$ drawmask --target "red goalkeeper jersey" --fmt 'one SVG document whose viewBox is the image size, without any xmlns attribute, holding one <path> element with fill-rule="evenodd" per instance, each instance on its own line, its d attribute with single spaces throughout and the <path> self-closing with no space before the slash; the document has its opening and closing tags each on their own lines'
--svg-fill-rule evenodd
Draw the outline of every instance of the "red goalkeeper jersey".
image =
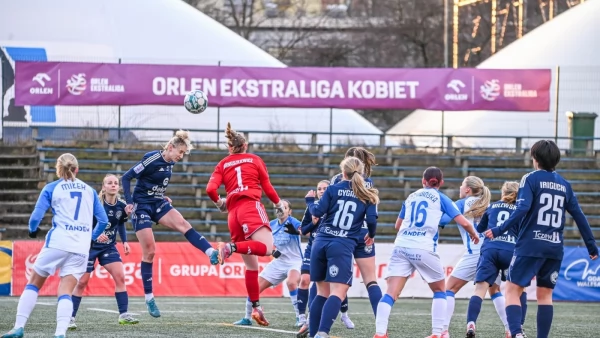
<svg viewBox="0 0 600 338">
<path fill-rule="evenodd" d="M 217 164 L 207 186 L 206 190 L 209 197 L 213 202 L 217 202 L 219 198 L 217 190 L 224 183 L 227 194 L 227 205 L 228 209 L 234 208 L 239 200 L 243 198 L 249 198 L 258 201 L 262 200 L 261 199 L 263 189 L 269 199 L 275 204 L 279 203 L 280 199 L 270 182 L 266 166 L 262 159 L 258 156 L 253 154 L 244 153 L 242 154 L 232 154 L 226 157 Z"/>
</svg>

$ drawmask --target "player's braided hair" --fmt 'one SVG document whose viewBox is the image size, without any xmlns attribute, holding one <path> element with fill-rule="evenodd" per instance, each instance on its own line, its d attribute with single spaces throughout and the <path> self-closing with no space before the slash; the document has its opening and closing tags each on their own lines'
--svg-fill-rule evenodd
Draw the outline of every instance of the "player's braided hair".
<svg viewBox="0 0 600 338">
<path fill-rule="evenodd" d="M 378 190 L 374 188 L 366 188 L 363 176 L 365 172 L 365 167 L 362 161 L 356 157 L 351 156 L 345 158 L 340 164 L 340 169 L 350 181 L 353 192 L 358 199 L 365 203 L 369 202 L 373 204 L 379 204 Z"/>
<path fill-rule="evenodd" d="M 228 122 L 226 131 L 225 136 L 228 140 L 228 145 L 231 149 L 231 153 L 241 153 L 245 152 L 245 148 L 246 140 L 243 134 L 235 131 L 231 127 L 230 121 Z"/>
<path fill-rule="evenodd" d="M 501 191 L 502 195 L 501 200 L 506 203 L 513 204 L 516 202 L 518 190 L 519 188 L 519 182 L 513 181 L 506 181 L 503 185 L 501 189 Z"/>
<path fill-rule="evenodd" d="M 482 217 L 486 210 L 489 205 L 491 198 L 491 194 L 488 188 L 484 184 L 483 180 L 481 178 L 474 176 L 469 176 L 465 178 L 466 187 L 467 185 L 471 190 L 472 196 L 479 197 L 479 198 L 464 215 L 465 217 L 474 219 Z"/>
<path fill-rule="evenodd" d="M 56 173 L 58 177 L 68 181 L 74 181 L 76 177 L 76 172 L 78 168 L 78 162 L 75 156 L 69 153 L 65 153 L 57 158 L 56 167 Z"/>
<path fill-rule="evenodd" d="M 110 172 L 108 175 L 107 173 L 102 182 L 102 187 L 99 193 L 98 192 L 98 196 L 101 202 L 104 202 L 104 198 L 106 193 L 104 189 L 104 185 L 107 178 L 112 177 L 116 178 L 117 179 L 117 183 L 119 183 L 120 180 L 118 176 L 114 174 L 110 174 Z M 121 199 L 120 198 L 120 196 L 118 193 L 116 196 L 117 200 Z"/>
<path fill-rule="evenodd" d="M 372 167 L 377 165 L 375 155 L 369 151 L 362 147 L 350 147 L 345 154 L 345 157 L 349 157 L 352 156 L 357 158 L 363 162 L 364 166 L 364 178 L 370 178 L 372 171 Z"/>
</svg>

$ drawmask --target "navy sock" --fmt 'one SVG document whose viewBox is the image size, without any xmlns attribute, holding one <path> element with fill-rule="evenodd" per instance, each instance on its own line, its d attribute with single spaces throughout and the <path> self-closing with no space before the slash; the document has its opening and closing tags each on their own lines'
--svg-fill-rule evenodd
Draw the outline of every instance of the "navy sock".
<svg viewBox="0 0 600 338">
<path fill-rule="evenodd" d="M 309 290 L 307 289 L 302 289 L 298 288 L 297 305 L 299 313 L 300 314 L 306 314 L 306 310 L 308 302 L 309 294 Z"/>
<path fill-rule="evenodd" d="M 72 295 L 71 298 L 72 299 L 73 307 L 72 317 L 76 317 L 80 303 L 82 299 L 82 297 Z"/>
<path fill-rule="evenodd" d="M 348 297 L 345 297 L 341 304 L 340 312 L 345 313 L 349 310 L 348 303 Z"/>
<path fill-rule="evenodd" d="M 203 252 L 205 252 L 212 247 L 208 241 L 201 235 L 192 228 L 188 230 L 185 234 L 186 239 L 195 247 Z"/>
<path fill-rule="evenodd" d="M 153 273 L 152 269 L 153 263 L 151 262 L 146 262 L 142 261 L 140 271 L 141 269 L 141 276 L 143 284 L 144 292 L 146 294 L 152 293 L 152 277 Z"/>
<path fill-rule="evenodd" d="M 472 322 L 476 323 L 479 314 L 481 310 L 482 303 L 482 299 L 478 296 L 474 295 L 470 299 L 467 312 L 467 323 Z"/>
<path fill-rule="evenodd" d="M 549 335 L 552 323 L 553 317 L 553 305 L 538 305 L 537 320 L 537 338 L 547 338 Z"/>
<path fill-rule="evenodd" d="M 383 296 L 381 289 L 377 283 L 376 282 L 372 282 L 367 285 L 367 289 L 370 303 L 371 303 L 372 309 L 375 316 L 376 317 L 378 305 Z"/>
<path fill-rule="evenodd" d="M 309 290 L 308 306 L 309 312 L 312 308 L 311 305 L 315 298 L 317 294 L 317 292 L 316 283 L 312 283 L 312 284 Z"/>
<path fill-rule="evenodd" d="M 525 320 L 527 311 L 527 294 L 526 292 L 522 292 L 520 299 L 520 300 L 522 311 L 521 325 L 524 325 Z"/>
<path fill-rule="evenodd" d="M 521 325 L 521 307 L 518 305 L 510 305 L 506 307 L 507 320 L 512 337 L 522 332 Z"/>
<path fill-rule="evenodd" d="M 128 309 L 128 296 L 127 291 L 124 291 L 120 292 L 115 292 L 115 296 L 117 303 L 118 309 L 120 314 L 126 313 Z"/>
<path fill-rule="evenodd" d="M 312 303 L 310 308 L 309 327 L 309 336 L 314 337 L 317 333 L 320 326 L 321 317 L 323 310 L 324 305 L 327 300 L 328 299 L 322 296 L 316 295 Z M 339 308 L 339 303 L 337 309 L 335 310 L 336 316 Z"/>
<path fill-rule="evenodd" d="M 328 334 L 330 332 L 331 328 L 337 317 L 342 301 L 339 297 L 335 296 L 329 296 L 324 304 L 319 327 L 318 332 L 324 332 Z"/>
</svg>

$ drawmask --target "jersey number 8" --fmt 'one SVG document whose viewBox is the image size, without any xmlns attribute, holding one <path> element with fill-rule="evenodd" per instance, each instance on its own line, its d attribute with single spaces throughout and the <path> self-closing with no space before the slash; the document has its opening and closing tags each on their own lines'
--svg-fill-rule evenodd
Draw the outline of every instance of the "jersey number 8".
<svg viewBox="0 0 600 338">
<path fill-rule="evenodd" d="M 350 230 L 354 220 L 353 212 L 357 211 L 357 204 L 353 201 L 337 200 L 338 208 L 336 213 L 332 224 L 338 227 L 343 230 Z"/>
<path fill-rule="evenodd" d="M 543 205 L 539 210 L 538 214 L 537 223 L 544 226 L 551 226 L 555 228 L 560 228 L 562 224 L 562 220 L 564 204 L 564 197 L 559 195 L 554 195 L 547 193 L 542 193 L 540 196 L 540 204 Z M 553 210 L 550 212 L 546 212 L 551 209 Z"/>
</svg>

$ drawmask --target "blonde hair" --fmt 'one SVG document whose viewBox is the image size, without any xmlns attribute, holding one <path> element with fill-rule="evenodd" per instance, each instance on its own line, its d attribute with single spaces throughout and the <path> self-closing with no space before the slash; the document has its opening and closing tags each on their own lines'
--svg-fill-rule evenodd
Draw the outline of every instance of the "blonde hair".
<svg viewBox="0 0 600 338">
<path fill-rule="evenodd" d="M 374 188 L 367 188 L 365 185 L 365 181 L 363 177 L 364 173 L 365 167 L 362 161 L 356 157 L 351 156 L 345 158 L 340 164 L 340 169 L 351 182 L 352 189 L 356 197 L 360 200 L 365 203 L 369 202 L 373 204 L 379 204 L 378 190 Z"/>
<path fill-rule="evenodd" d="M 479 198 L 464 215 L 465 217 L 472 218 L 476 219 L 482 217 L 489 205 L 491 198 L 491 194 L 488 188 L 485 186 L 483 181 L 479 177 L 473 176 L 469 176 L 464 179 L 466 186 L 471 189 L 471 195 Z"/>
<path fill-rule="evenodd" d="M 246 140 L 243 134 L 235 131 L 231 127 L 230 121 L 229 123 L 228 121 L 225 136 L 228 140 L 228 145 L 231 149 L 231 153 L 235 154 L 244 152 L 244 145 L 246 144 Z"/>
<path fill-rule="evenodd" d="M 372 172 L 372 167 L 377 165 L 375 155 L 362 147 L 350 147 L 345 154 L 345 157 L 355 157 L 362 161 L 364 165 L 364 177 L 370 177 Z"/>
<path fill-rule="evenodd" d="M 119 183 L 119 191 L 120 189 L 120 177 L 114 174 L 110 174 L 110 173 L 104 177 L 102 183 L 102 187 L 98 194 L 98 196 L 101 202 L 104 202 L 105 193 L 104 186 L 105 182 L 108 177 L 115 177 L 117 180 L 118 185 Z M 116 199 L 119 200 L 120 198 L 120 196 L 117 192 Z"/>
<path fill-rule="evenodd" d="M 57 177 L 61 178 L 68 181 L 74 181 L 76 178 L 76 172 L 78 168 L 78 162 L 75 156 L 69 153 L 64 153 L 57 158 L 56 167 L 56 171 Z"/>
<path fill-rule="evenodd" d="M 506 181 L 503 185 L 501 189 L 501 193 L 502 195 L 501 200 L 506 203 L 513 204 L 516 202 L 519 186 L 519 182 L 513 181 Z"/>
<path fill-rule="evenodd" d="M 194 149 L 194 147 L 189 136 L 189 132 L 187 131 L 182 130 L 178 130 L 172 138 L 164 145 L 163 150 L 167 150 L 169 145 L 171 145 L 175 148 L 179 147 L 180 145 L 184 145 L 187 149 L 185 153 L 189 155 L 190 151 Z"/>
</svg>

